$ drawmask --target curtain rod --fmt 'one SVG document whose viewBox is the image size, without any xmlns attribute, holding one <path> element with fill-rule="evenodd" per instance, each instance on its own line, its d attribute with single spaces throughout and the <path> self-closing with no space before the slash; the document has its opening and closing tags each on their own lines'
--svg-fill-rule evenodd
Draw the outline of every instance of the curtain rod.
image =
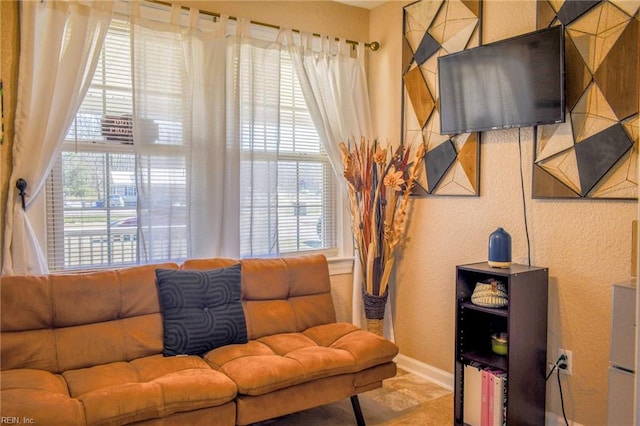
<svg viewBox="0 0 640 426">
<path fill-rule="evenodd" d="M 252 24 L 279 30 L 280 26 L 272 24 L 260 22 L 251 20 L 250 23 Z M 365 47 L 368 47 L 372 51 L 377 51 L 380 47 L 380 43 L 376 41 L 373 41 L 369 43 L 364 43 Z M 158 0 L 146 0 L 150 3 L 160 4 L 161 5 L 171 7 L 174 5 L 169 2 Z M 220 18 L 222 16 L 218 13 L 217 13 L 200 10 L 201 14 L 209 16 L 216 18 Z M 345 40 L 346 43 L 354 45 L 357 45 L 361 42 L 349 40 Z M 188 10 L 189 7 L 180 4 L 181 9 Z M 230 15 L 228 19 L 235 20 L 236 22 L 238 18 Z M 292 31 L 297 33 L 301 33 L 301 31 L 297 29 L 292 29 Z M 311 34 L 316 37 L 321 37 L 321 35 L 316 33 Z M 335 40 L 337 41 L 340 39 L 336 37 Z"/>
</svg>

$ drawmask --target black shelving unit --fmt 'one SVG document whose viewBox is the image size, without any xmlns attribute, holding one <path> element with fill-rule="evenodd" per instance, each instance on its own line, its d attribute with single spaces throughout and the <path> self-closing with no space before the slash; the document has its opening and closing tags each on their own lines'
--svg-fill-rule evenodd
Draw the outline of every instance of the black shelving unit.
<svg viewBox="0 0 640 426">
<path fill-rule="evenodd" d="M 547 331 L 548 293 L 548 269 L 516 264 L 504 269 L 491 267 L 485 262 L 456 266 L 456 316 L 454 425 L 464 425 L 464 366 L 469 365 L 500 369 L 507 373 L 507 402 L 506 419 L 508 425 L 545 425 L 545 386 Z M 508 296 L 508 306 L 504 308 L 488 308 L 475 305 L 470 301 L 475 285 L 492 277 L 506 285 Z M 506 356 L 494 354 L 491 349 L 491 333 L 507 332 L 508 351 Z"/>
</svg>

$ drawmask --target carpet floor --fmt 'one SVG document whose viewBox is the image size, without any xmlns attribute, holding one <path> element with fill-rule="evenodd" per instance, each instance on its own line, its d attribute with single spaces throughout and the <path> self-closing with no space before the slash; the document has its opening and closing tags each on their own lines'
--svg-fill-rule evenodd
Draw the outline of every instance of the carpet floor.
<svg viewBox="0 0 640 426">
<path fill-rule="evenodd" d="M 453 423 L 453 396 L 452 392 L 428 381 L 411 374 L 400 371 L 395 377 L 385 380 L 382 387 L 359 395 L 359 400 L 367 426 L 394 426 L 407 425 L 434 426 L 449 425 Z M 348 426 L 356 424 L 351 404 L 349 398 L 334 403 L 254 424 L 254 426 Z"/>
</svg>

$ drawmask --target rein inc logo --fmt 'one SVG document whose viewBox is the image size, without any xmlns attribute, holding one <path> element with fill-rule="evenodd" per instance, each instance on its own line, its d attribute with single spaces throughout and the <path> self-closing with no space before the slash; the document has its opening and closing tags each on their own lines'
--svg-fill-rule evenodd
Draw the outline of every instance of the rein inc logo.
<svg viewBox="0 0 640 426">
<path fill-rule="evenodd" d="M 0 418 L 0 424 L 36 424 L 35 419 L 30 417 L 17 417 L 3 416 L 1 417 Z"/>
</svg>

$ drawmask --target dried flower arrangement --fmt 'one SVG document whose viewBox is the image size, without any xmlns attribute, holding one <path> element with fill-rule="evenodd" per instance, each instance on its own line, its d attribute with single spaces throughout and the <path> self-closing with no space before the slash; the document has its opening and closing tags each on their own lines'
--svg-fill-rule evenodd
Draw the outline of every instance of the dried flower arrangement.
<svg viewBox="0 0 640 426">
<path fill-rule="evenodd" d="M 368 318 L 382 319 L 387 296 L 388 283 L 395 260 L 394 253 L 404 235 L 404 228 L 411 191 L 416 180 L 424 159 L 424 145 L 417 146 L 412 163 L 410 157 L 411 150 L 401 144 L 394 152 L 390 146 L 382 147 L 377 140 L 370 141 L 363 138 L 359 143 L 351 142 L 346 145 L 343 141 L 340 146 L 345 178 L 347 183 L 354 239 L 364 277 L 363 294 L 365 301 L 365 313 Z M 381 298 L 383 303 L 382 313 L 378 312 L 370 314 L 367 310 L 367 296 Z"/>
</svg>

